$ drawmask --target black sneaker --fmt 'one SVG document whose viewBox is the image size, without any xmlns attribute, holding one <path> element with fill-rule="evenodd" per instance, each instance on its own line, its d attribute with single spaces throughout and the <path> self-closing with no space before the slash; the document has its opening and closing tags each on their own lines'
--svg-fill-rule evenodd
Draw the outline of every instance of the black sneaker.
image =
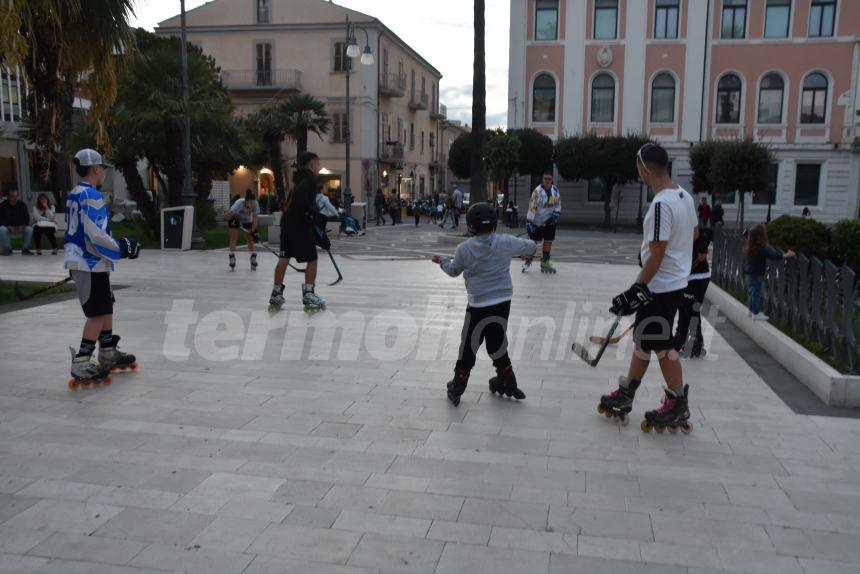
<svg viewBox="0 0 860 574">
<path fill-rule="evenodd" d="M 21 254 L 23 255 L 32 256 L 34 255 L 34 253 L 28 249 L 26 250 L 22 250 Z"/>
</svg>

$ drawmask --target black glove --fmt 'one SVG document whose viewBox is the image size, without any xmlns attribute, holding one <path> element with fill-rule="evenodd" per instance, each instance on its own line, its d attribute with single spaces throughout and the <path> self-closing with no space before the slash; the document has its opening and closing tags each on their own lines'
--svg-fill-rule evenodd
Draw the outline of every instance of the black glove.
<svg viewBox="0 0 860 574">
<path fill-rule="evenodd" d="M 138 241 L 132 238 L 123 237 L 116 240 L 119 246 L 121 258 L 135 259 L 139 256 L 140 248 Z"/>
<path fill-rule="evenodd" d="M 328 251 L 331 247 L 331 243 L 324 229 L 318 227 L 314 227 L 314 233 L 316 244 L 324 250 Z"/>
<path fill-rule="evenodd" d="M 259 234 L 257 230 L 249 231 L 249 235 L 251 239 L 254 243 L 258 243 L 260 242 L 260 238 Z"/>
<path fill-rule="evenodd" d="M 646 306 L 654 300 L 654 296 L 645 284 L 639 283 L 635 283 L 629 289 L 613 298 L 610 312 L 616 315 L 622 315 L 627 316 L 635 313 L 642 307 Z"/>
</svg>

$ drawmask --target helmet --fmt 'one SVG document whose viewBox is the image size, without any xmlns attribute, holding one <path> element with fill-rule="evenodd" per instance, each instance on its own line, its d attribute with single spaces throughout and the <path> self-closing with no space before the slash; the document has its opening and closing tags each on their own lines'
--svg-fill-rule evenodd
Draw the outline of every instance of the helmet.
<svg viewBox="0 0 860 574">
<path fill-rule="evenodd" d="M 496 211 L 490 203 L 484 202 L 479 202 L 471 206 L 467 213 L 466 221 L 469 232 L 473 234 L 479 234 L 496 230 L 497 220 Z"/>
</svg>

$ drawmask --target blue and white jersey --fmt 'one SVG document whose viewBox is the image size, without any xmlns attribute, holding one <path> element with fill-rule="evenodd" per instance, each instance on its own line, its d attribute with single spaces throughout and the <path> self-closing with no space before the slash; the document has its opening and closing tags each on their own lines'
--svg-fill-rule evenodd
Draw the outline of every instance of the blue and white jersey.
<svg viewBox="0 0 860 574">
<path fill-rule="evenodd" d="M 114 270 L 113 262 L 120 260 L 120 250 L 116 241 L 111 237 L 109 212 L 99 191 L 89 183 L 81 182 L 68 194 L 65 213 L 66 229 L 64 237 L 65 247 L 65 256 L 64 265 L 66 269 L 94 272 L 108 272 Z"/>
</svg>

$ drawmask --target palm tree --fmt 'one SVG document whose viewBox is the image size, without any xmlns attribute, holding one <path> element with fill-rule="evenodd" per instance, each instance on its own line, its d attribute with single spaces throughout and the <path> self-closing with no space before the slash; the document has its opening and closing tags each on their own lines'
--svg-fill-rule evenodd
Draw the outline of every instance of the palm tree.
<svg viewBox="0 0 860 574">
<path fill-rule="evenodd" d="M 282 203 L 286 197 L 283 172 L 283 159 L 281 149 L 281 145 L 285 135 L 284 125 L 285 123 L 280 106 L 268 105 L 259 109 L 244 121 L 250 133 L 260 141 L 265 152 L 266 160 L 271 166 L 275 183 L 278 202 Z"/>
<path fill-rule="evenodd" d="M 3 6 L 3 16 L 0 20 L 0 49 L 5 65 L 12 70 L 18 68 L 29 89 L 26 101 L 29 137 L 41 152 L 46 168 L 43 178 L 52 179 L 54 189 L 68 189 L 68 182 L 56 179 L 68 175 L 64 169 L 51 170 L 51 162 L 66 163 L 65 145 L 72 123 L 76 90 L 81 90 L 91 103 L 87 120 L 93 126 L 99 146 L 108 146 L 107 121 L 109 109 L 116 96 L 117 84 L 116 55 L 133 47 L 133 31 L 129 22 L 134 13 L 133 0 L 8 0 Z"/>
<path fill-rule="evenodd" d="M 485 136 L 486 124 L 485 33 L 485 0 L 474 0 L 474 50 L 473 83 L 472 121 L 471 142 L 472 143 L 470 189 L 472 198 L 483 198 L 486 193 L 486 183 L 487 179 L 485 161 L 486 140 Z"/>
<path fill-rule="evenodd" d="M 296 141 L 296 159 L 307 150 L 308 134 L 313 133 L 320 137 L 327 133 L 331 123 L 323 102 L 308 94 L 294 94 L 287 99 L 278 107 L 284 122 L 284 133 Z"/>
</svg>

